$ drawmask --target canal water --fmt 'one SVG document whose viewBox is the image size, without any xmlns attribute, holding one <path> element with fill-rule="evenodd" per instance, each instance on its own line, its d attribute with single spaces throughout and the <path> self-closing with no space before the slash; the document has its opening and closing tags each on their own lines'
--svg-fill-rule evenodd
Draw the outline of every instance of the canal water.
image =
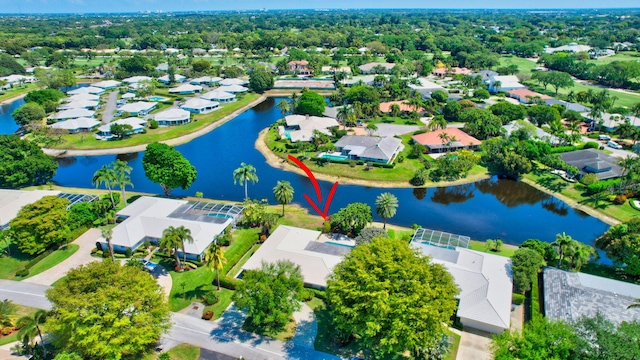
<svg viewBox="0 0 640 360">
<path fill-rule="evenodd" d="M 608 228 L 606 224 L 524 183 L 494 178 L 464 185 L 423 189 L 402 188 L 391 189 L 339 184 L 328 213 L 334 213 L 351 202 L 365 202 L 375 209 L 375 197 L 384 192 L 390 192 L 398 197 L 399 203 L 397 214 L 388 222 L 405 226 L 417 224 L 423 227 L 469 236 L 474 239 L 501 239 L 506 243 L 517 245 L 530 238 L 535 238 L 550 242 L 555 240 L 556 234 L 565 232 L 578 240 L 590 244 Z M 280 99 L 270 98 L 211 132 L 177 148 L 197 168 L 198 178 L 188 190 L 175 189 L 171 195 L 193 195 L 199 190 L 208 198 L 241 201 L 244 196 L 243 186 L 234 183 L 232 173 L 243 161 L 256 167 L 259 180 L 257 184 L 249 184 L 249 197 L 256 199 L 266 199 L 274 205 L 272 190 L 278 180 L 289 180 L 295 189 L 294 202 L 310 209 L 302 194 L 308 193 L 315 200 L 313 187 L 306 177 L 271 167 L 254 146 L 258 133 L 281 117 L 281 113 L 274 105 Z M 53 180 L 60 185 L 75 187 L 92 187 L 91 180 L 93 173 L 103 165 L 118 159 L 126 160 L 133 168 L 131 176 L 135 191 L 161 193 L 160 186 L 147 180 L 141 165 L 142 153 L 122 155 L 60 158 L 58 172 Z M 319 182 L 324 196 L 329 192 L 331 184 L 327 182 Z M 4 115 L 0 115 L 0 124 L 11 121 Z"/>
</svg>

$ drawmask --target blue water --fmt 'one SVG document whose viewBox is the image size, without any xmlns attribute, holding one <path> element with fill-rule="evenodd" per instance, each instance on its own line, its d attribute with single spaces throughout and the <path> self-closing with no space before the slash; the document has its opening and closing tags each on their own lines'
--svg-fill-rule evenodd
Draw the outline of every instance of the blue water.
<svg viewBox="0 0 640 360">
<path fill-rule="evenodd" d="M 0 105 L 0 134 L 13 134 L 20 127 L 15 122 L 11 114 L 19 107 L 25 103 L 24 99 L 20 99 L 7 104 Z"/>
<path fill-rule="evenodd" d="M 212 217 L 227 219 L 233 219 L 233 216 L 223 214 L 219 214 L 215 213 L 217 214 L 207 214 L 207 216 Z"/>
<path fill-rule="evenodd" d="M 149 97 L 148 100 L 153 101 L 163 101 L 168 99 L 163 97 L 157 96 L 151 96 L 153 97 Z"/>
<path fill-rule="evenodd" d="M 469 236 L 473 239 L 500 239 L 509 244 L 519 244 L 532 237 L 550 242 L 555 240 L 556 234 L 564 232 L 576 239 L 590 244 L 608 228 L 606 224 L 568 206 L 562 202 L 523 183 L 493 178 L 466 185 L 424 189 L 403 188 L 399 189 L 384 189 L 372 187 L 339 184 L 328 213 L 334 213 L 351 202 L 365 202 L 375 210 L 375 198 L 383 192 L 390 192 L 398 197 L 399 207 L 396 215 L 388 222 L 409 227 L 415 224 L 431 229 Z M 307 177 L 271 167 L 254 147 L 258 132 L 280 118 L 282 113 L 274 106 L 278 99 L 271 98 L 211 132 L 177 148 L 197 168 L 198 178 L 188 190 L 175 189 L 171 195 L 193 195 L 199 190 L 208 198 L 237 201 L 244 199 L 244 187 L 233 183 L 232 172 L 244 162 L 254 165 L 260 182 L 248 186 L 249 197 L 256 199 L 266 199 L 272 204 L 276 204 L 272 190 L 278 180 L 289 180 L 295 189 L 293 202 L 311 209 L 302 194 L 306 193 L 316 200 L 313 187 Z M 93 173 L 103 165 L 113 161 L 117 158 L 128 161 L 133 168 L 131 178 L 135 186 L 132 190 L 160 194 L 161 188 L 147 179 L 141 166 L 142 152 L 134 154 L 63 158 L 59 162 L 60 166 L 54 181 L 60 185 L 74 187 L 92 187 L 91 180 Z M 325 197 L 333 184 L 321 181 L 320 186 Z M 381 220 L 374 211 L 374 220 Z"/>
<path fill-rule="evenodd" d="M 330 244 L 332 245 L 345 247 L 354 248 L 355 246 L 344 244 L 343 244 L 329 241 L 325 241 L 326 244 Z"/>
<path fill-rule="evenodd" d="M 347 159 L 348 157 L 346 156 L 338 155 L 322 154 L 321 158 L 325 159 L 334 160 L 339 160 L 343 161 Z"/>
</svg>

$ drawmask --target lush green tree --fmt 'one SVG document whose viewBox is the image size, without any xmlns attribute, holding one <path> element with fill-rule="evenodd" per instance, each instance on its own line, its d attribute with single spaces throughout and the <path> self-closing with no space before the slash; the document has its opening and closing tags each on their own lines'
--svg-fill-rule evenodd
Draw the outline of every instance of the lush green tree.
<svg viewBox="0 0 640 360">
<path fill-rule="evenodd" d="M 55 355 L 57 356 L 53 359 L 56 360 L 83 360 L 81 356 L 76 353 L 61 352 Z"/>
<path fill-rule="evenodd" d="M 341 209 L 336 214 L 332 215 L 330 219 L 332 227 L 342 233 L 349 235 L 357 236 L 363 228 L 372 222 L 372 214 L 371 207 L 364 203 L 355 202 L 357 203 L 352 203 Z"/>
<path fill-rule="evenodd" d="M 526 173 L 530 172 L 533 168 L 531 160 L 519 153 L 515 152 L 512 144 L 509 139 L 497 138 L 493 138 L 484 142 L 481 146 L 484 153 L 483 158 L 484 163 L 494 172 L 499 174 L 503 174 L 513 178 L 517 178 Z"/>
<path fill-rule="evenodd" d="M 27 103 L 21 106 L 12 112 L 12 116 L 17 124 L 22 125 L 26 125 L 33 121 L 39 121 L 43 119 L 46 115 L 44 108 L 38 103 L 33 102 L 31 103 Z"/>
<path fill-rule="evenodd" d="M 169 196 L 172 189 L 179 187 L 185 190 L 190 187 L 193 181 L 195 181 L 197 174 L 195 167 L 177 150 L 165 144 L 158 142 L 147 145 L 142 162 L 147 178 L 153 182 L 161 185 L 165 196 Z"/>
<path fill-rule="evenodd" d="M 290 203 L 293 200 L 294 190 L 289 181 L 278 181 L 276 185 L 273 189 L 275 199 L 282 205 L 282 216 L 284 216 L 285 210 L 285 205 Z"/>
<path fill-rule="evenodd" d="M 383 229 L 375 227 L 366 227 L 361 231 L 359 235 L 354 238 L 356 245 L 359 245 L 363 243 L 369 243 L 373 239 L 379 237 L 388 237 L 388 233 Z"/>
<path fill-rule="evenodd" d="M 288 101 L 284 100 L 280 100 L 277 104 L 276 106 L 281 112 L 283 117 L 285 117 L 291 110 L 290 104 Z"/>
<path fill-rule="evenodd" d="M 117 183 L 117 175 L 115 170 L 109 165 L 105 164 L 95 172 L 92 178 L 92 183 L 97 189 L 100 185 L 104 184 L 109 194 L 111 201 L 113 210 L 117 207 L 113 196 L 112 189 Z"/>
<path fill-rule="evenodd" d="M 442 114 L 443 114 L 445 120 L 450 122 L 454 121 L 458 121 L 459 116 L 462 109 L 462 107 L 459 102 L 454 100 L 449 100 L 444 106 L 442 110 Z"/>
<path fill-rule="evenodd" d="M 429 176 L 429 172 L 426 169 L 422 168 L 418 168 L 414 174 L 414 175 L 410 181 L 409 181 L 411 185 L 416 186 L 423 186 L 426 182 L 427 181 Z"/>
<path fill-rule="evenodd" d="M 392 357 L 408 352 L 411 357 L 418 357 L 430 349 L 436 347 L 456 309 L 455 295 L 459 292 L 452 277 L 442 265 L 432 263 L 429 257 L 422 255 L 418 250 L 411 248 L 407 242 L 385 238 L 374 238 L 371 242 L 358 245 L 335 268 L 327 283 L 327 300 L 335 329 L 345 338 L 356 337 L 359 346 L 375 358 Z"/>
<path fill-rule="evenodd" d="M 202 59 L 198 59 L 200 60 L 194 60 L 191 64 L 192 68 L 194 72 L 199 73 L 205 72 L 211 68 L 211 64 L 209 61 Z"/>
<path fill-rule="evenodd" d="M 401 111 L 401 109 L 399 105 L 397 104 L 392 104 L 390 108 L 391 112 L 393 117 L 396 118 L 398 117 Z"/>
<path fill-rule="evenodd" d="M 0 135 L 0 187 L 5 188 L 16 188 L 33 185 L 39 185 L 44 184 L 50 180 L 55 175 L 58 165 L 56 161 L 51 157 L 47 156 L 37 145 L 13 135 Z"/>
<path fill-rule="evenodd" d="M 383 220 L 383 229 L 386 229 L 386 223 L 387 219 L 392 218 L 396 213 L 398 205 L 398 200 L 396 196 L 388 192 L 386 192 L 379 195 L 376 199 L 376 212 Z"/>
<path fill-rule="evenodd" d="M 521 293 L 531 290 L 531 285 L 534 281 L 538 271 L 545 263 L 544 258 L 535 250 L 527 248 L 519 248 L 512 257 L 512 266 L 511 264 L 514 286 L 515 291 Z"/>
<path fill-rule="evenodd" d="M 27 103 L 31 103 L 33 102 L 44 106 L 47 102 L 51 101 L 57 103 L 63 98 L 65 97 L 65 94 L 61 91 L 57 89 L 43 89 L 31 91 L 25 96 L 24 101 Z"/>
<path fill-rule="evenodd" d="M 561 117 L 557 110 L 557 109 L 544 105 L 535 105 L 528 108 L 527 113 L 529 119 L 534 125 L 540 126 L 552 123 L 561 120 Z"/>
<path fill-rule="evenodd" d="M 137 54 L 129 58 L 125 57 L 121 57 L 119 61 L 119 70 L 125 73 L 123 77 L 134 75 L 153 75 L 155 72 L 155 67 L 150 59 L 144 56 Z"/>
<path fill-rule="evenodd" d="M 640 344 L 637 340 L 640 336 L 640 324 L 637 320 L 633 321 L 624 321 L 617 326 L 600 313 L 596 313 L 595 317 L 582 317 L 573 324 L 574 330 L 577 335 L 581 340 L 578 347 L 581 351 L 581 359 L 597 360 L 622 359 L 628 360 L 637 358 L 640 353 Z"/>
<path fill-rule="evenodd" d="M 624 272 L 634 275 L 640 275 L 640 219 L 635 218 L 620 224 L 612 226 L 602 235 L 596 239 L 596 247 L 606 252 L 607 256 L 616 264 L 623 267 Z"/>
<path fill-rule="evenodd" d="M 128 124 L 120 124 L 114 123 L 110 125 L 110 131 L 112 135 L 118 139 L 123 139 L 132 134 L 133 133 L 133 129 L 132 125 Z"/>
<path fill-rule="evenodd" d="M 524 248 L 531 249 L 537 252 L 542 256 L 547 264 L 554 263 L 557 259 L 557 253 L 551 245 L 550 243 L 542 241 L 538 239 L 528 239 L 520 245 L 520 248 Z"/>
<path fill-rule="evenodd" d="M 164 230 L 161 238 L 159 241 L 159 248 L 164 250 L 168 253 L 173 253 L 176 264 L 176 269 L 183 269 L 183 266 L 180 261 L 178 254 L 178 250 L 183 247 L 184 243 L 180 237 L 177 228 L 170 226 Z"/>
<path fill-rule="evenodd" d="M 481 100 L 489 99 L 490 95 L 488 91 L 486 89 L 482 89 L 482 88 L 474 91 L 474 97 Z"/>
<path fill-rule="evenodd" d="M 299 114 L 317 116 L 321 116 L 325 109 L 325 101 L 323 97 L 317 93 L 310 91 L 306 91 L 301 95 L 297 101 L 297 104 L 295 108 L 295 112 Z"/>
<path fill-rule="evenodd" d="M 565 255 L 570 252 L 571 254 L 575 240 L 564 232 L 556 235 L 556 240 L 550 245 L 556 248 L 559 256 L 558 261 L 557 267 L 561 268 Z"/>
<path fill-rule="evenodd" d="M 21 318 L 17 320 L 17 326 L 20 330 L 18 332 L 18 337 L 21 339 L 27 339 L 26 343 L 32 343 L 36 338 L 40 338 L 40 345 L 42 350 L 43 358 L 46 359 L 47 357 L 47 351 L 44 343 L 44 339 L 42 335 L 42 326 L 45 322 L 48 315 L 47 311 L 40 309 L 38 309 L 33 315 L 21 317 Z"/>
<path fill-rule="evenodd" d="M 357 102 L 364 104 L 376 104 L 380 101 L 378 92 L 373 87 L 365 85 L 360 85 L 358 86 L 354 86 L 350 88 L 345 95 L 345 100 L 350 104 Z"/>
<path fill-rule="evenodd" d="M 564 72 L 553 71 L 549 72 L 550 77 L 549 82 L 555 89 L 556 97 L 558 94 L 559 89 L 572 87 L 574 86 L 574 82 L 570 74 Z"/>
<path fill-rule="evenodd" d="M 170 328 L 169 308 L 163 290 L 156 280 L 140 269 L 109 261 L 105 262 L 95 262 L 70 270 L 60 285 L 46 291 L 46 296 L 52 304 L 52 310 L 45 327 L 53 336 L 54 343 L 59 349 L 80 354 L 83 359 L 119 359 L 125 357 L 141 357 L 154 346 L 162 334 Z"/>
<path fill-rule="evenodd" d="M 257 93 L 262 93 L 266 90 L 273 88 L 274 82 L 273 74 L 271 72 L 264 70 L 256 70 L 250 74 L 249 81 L 249 88 Z"/>
<path fill-rule="evenodd" d="M 492 113 L 500 118 L 502 122 L 502 124 L 506 124 L 512 121 L 516 120 L 520 120 L 525 118 L 527 114 L 526 107 L 519 105 L 513 104 L 506 101 L 502 101 L 490 106 L 489 109 Z"/>
<path fill-rule="evenodd" d="M 234 185 L 237 181 L 240 185 L 244 185 L 245 200 L 248 199 L 248 181 L 254 184 L 258 181 L 258 177 L 256 173 L 256 169 L 251 164 L 247 164 L 242 162 L 239 168 L 235 169 L 233 173 Z"/>
<path fill-rule="evenodd" d="M 441 90 L 436 90 L 431 93 L 431 98 L 439 103 L 443 103 L 447 102 L 448 96 L 448 95 L 445 91 Z"/>
<path fill-rule="evenodd" d="M 70 231 L 67 222 L 69 214 L 67 207 L 70 201 L 54 196 L 46 196 L 31 204 L 26 205 L 20 210 L 15 218 L 10 221 L 10 230 L 12 234 L 12 242 L 23 252 L 30 255 L 37 255 L 43 252 L 51 246 L 60 245 L 69 240 Z"/>
<path fill-rule="evenodd" d="M 224 72 L 225 78 L 237 78 L 243 75 L 244 75 L 244 71 L 238 67 L 236 66 L 227 66 L 229 67 L 225 67 Z"/>
<path fill-rule="evenodd" d="M 492 114 L 490 111 L 477 108 L 470 108 L 460 112 L 460 120 L 466 123 L 463 128 L 465 132 L 479 139 L 488 139 L 489 137 L 501 135 L 504 131 L 502 127 L 502 123 L 500 118 Z"/>
<path fill-rule="evenodd" d="M 217 289 L 219 292 L 221 290 L 219 277 L 219 273 L 223 268 L 226 260 L 222 246 L 214 242 L 207 249 L 204 257 L 204 261 L 208 269 L 215 272 L 216 275 Z"/>
<path fill-rule="evenodd" d="M 473 166 L 477 165 L 480 159 L 480 156 L 472 151 L 464 149 L 461 149 L 454 152 L 443 155 L 437 158 L 435 162 L 436 164 L 436 168 L 432 170 L 429 176 L 432 181 L 436 182 L 444 179 L 451 181 L 466 177 Z"/>
<path fill-rule="evenodd" d="M 289 322 L 293 312 L 300 308 L 299 295 L 303 288 L 303 277 L 299 266 L 286 260 L 275 263 L 262 263 L 260 270 L 247 270 L 243 272 L 243 280 L 237 288 L 233 296 L 234 303 L 238 308 L 246 311 L 248 325 L 260 331 L 279 331 Z"/>
<path fill-rule="evenodd" d="M 4 54 L 0 54 L 0 76 L 6 76 L 14 74 L 25 74 L 25 68 L 21 65 L 11 56 L 3 53 Z"/>
</svg>

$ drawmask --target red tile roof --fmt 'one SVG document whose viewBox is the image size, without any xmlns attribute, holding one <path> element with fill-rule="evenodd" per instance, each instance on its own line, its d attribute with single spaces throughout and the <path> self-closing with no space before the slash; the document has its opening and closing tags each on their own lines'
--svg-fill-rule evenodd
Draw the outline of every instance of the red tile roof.
<svg viewBox="0 0 640 360">
<path fill-rule="evenodd" d="M 542 100 L 544 100 L 553 99 L 550 96 L 532 91 L 528 89 L 514 89 L 516 90 L 511 90 L 507 92 L 513 97 L 516 97 L 523 100 L 528 100 L 530 96 L 530 98 L 534 98 L 538 97 Z"/>
<path fill-rule="evenodd" d="M 414 107 L 410 105 L 407 104 L 407 101 L 405 101 L 399 100 L 401 101 L 396 101 L 386 102 L 380 103 L 379 108 L 381 112 L 386 113 L 390 113 L 391 111 L 391 106 L 394 104 L 398 104 L 401 112 L 410 112 L 414 111 Z M 421 112 L 425 110 L 424 109 L 420 107 L 417 112 Z"/>
<path fill-rule="evenodd" d="M 457 128 L 449 128 L 445 129 L 439 129 L 435 131 L 427 132 L 422 134 L 414 135 L 412 138 L 414 141 L 425 146 L 434 145 L 438 146 L 438 147 L 442 145 L 442 139 L 438 136 L 444 132 L 451 137 L 455 137 L 456 143 L 460 143 L 464 146 L 480 145 L 478 144 L 482 143 L 477 139 L 467 134 L 461 130 Z"/>
</svg>

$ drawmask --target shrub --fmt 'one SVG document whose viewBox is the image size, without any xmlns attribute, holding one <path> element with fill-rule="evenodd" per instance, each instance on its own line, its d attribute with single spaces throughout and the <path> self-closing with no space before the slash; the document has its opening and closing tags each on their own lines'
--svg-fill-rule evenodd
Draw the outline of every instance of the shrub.
<svg viewBox="0 0 640 360">
<path fill-rule="evenodd" d="M 29 274 L 29 269 L 25 269 L 27 268 L 19 270 L 16 272 L 16 276 L 21 277 L 27 277 Z"/>
<path fill-rule="evenodd" d="M 588 148 L 598 149 L 600 146 L 600 144 L 596 142 L 591 141 L 584 144 L 583 149 L 590 149 Z"/>
<path fill-rule="evenodd" d="M 159 355 L 158 360 L 171 360 L 171 355 L 170 357 L 169 353 L 164 352 Z"/>
<path fill-rule="evenodd" d="M 415 173 L 413 178 L 410 181 L 411 185 L 417 186 L 421 186 L 425 184 L 427 179 L 428 173 L 425 169 L 418 169 Z"/>
<path fill-rule="evenodd" d="M 97 248 L 92 248 L 91 253 L 92 254 L 96 254 L 98 250 Z"/>
<path fill-rule="evenodd" d="M 309 301 L 314 297 L 314 293 L 309 289 L 304 288 L 304 289 L 299 292 L 298 295 L 301 300 L 307 302 L 305 301 Z"/>
<path fill-rule="evenodd" d="M 125 256 L 128 258 L 132 257 L 133 253 L 131 249 L 129 248 L 127 248 L 125 252 Z"/>
<path fill-rule="evenodd" d="M 149 128 L 152 129 L 157 129 L 159 126 L 157 121 L 153 119 L 149 120 Z"/>
<path fill-rule="evenodd" d="M 322 227 L 322 232 L 325 233 L 330 233 L 331 231 L 331 223 L 328 221 L 324 221 Z"/>
<path fill-rule="evenodd" d="M 525 298 L 524 295 L 516 293 L 513 293 L 512 296 L 512 303 L 516 305 L 520 305 L 520 304 L 524 303 Z"/>
<path fill-rule="evenodd" d="M 321 290 L 315 289 L 306 289 L 308 290 L 317 298 L 321 299 L 322 300 L 326 300 L 326 292 Z"/>
<path fill-rule="evenodd" d="M 404 155 L 400 154 L 399 156 L 398 154 L 397 161 L 398 163 L 402 163 L 405 159 Z"/>
<path fill-rule="evenodd" d="M 106 251 L 103 251 L 101 255 L 102 255 L 103 258 L 108 258 L 110 255 L 110 251 L 108 250 L 104 250 Z"/>
<path fill-rule="evenodd" d="M 221 276 L 223 277 L 220 277 L 220 283 L 221 287 L 231 290 L 236 290 L 236 286 L 237 287 L 240 280 L 233 278 L 225 276 Z"/>
<path fill-rule="evenodd" d="M 97 250 L 95 254 L 98 256 L 103 256 L 103 251 L 101 250 Z"/>
<path fill-rule="evenodd" d="M 197 265 L 191 262 L 184 262 L 183 264 L 185 268 L 188 268 L 190 270 L 195 270 L 199 267 Z"/>
<path fill-rule="evenodd" d="M 205 310 L 202 316 L 202 319 L 207 320 L 211 320 L 213 318 L 214 314 L 214 312 L 210 310 Z"/>
<path fill-rule="evenodd" d="M 202 297 L 203 302 L 208 306 L 210 306 L 216 304 L 219 300 L 219 299 L 218 295 L 212 292 L 206 292 Z"/>
<path fill-rule="evenodd" d="M 617 195 L 615 198 L 614 202 L 617 204 L 624 204 L 627 200 L 627 196 L 623 195 Z"/>
</svg>

